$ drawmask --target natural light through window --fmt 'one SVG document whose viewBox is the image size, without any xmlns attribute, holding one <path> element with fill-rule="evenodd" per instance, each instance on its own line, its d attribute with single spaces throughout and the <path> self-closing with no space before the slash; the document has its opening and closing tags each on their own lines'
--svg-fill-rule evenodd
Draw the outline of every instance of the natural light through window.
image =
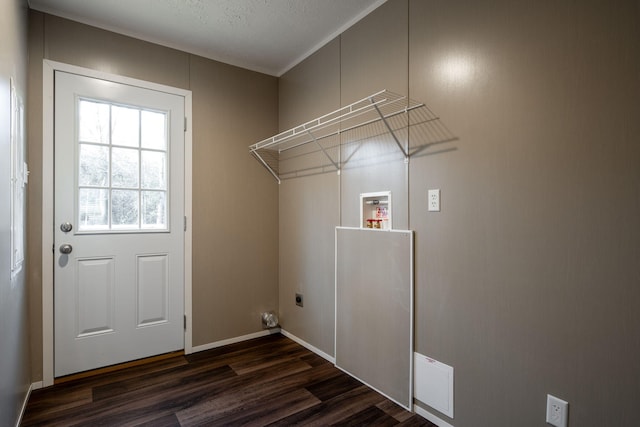
<svg viewBox="0 0 640 427">
<path fill-rule="evenodd" d="M 147 110 L 138 107 L 118 105 L 95 100 L 79 99 L 78 104 L 79 127 L 78 132 L 78 187 L 77 198 L 79 231 L 104 231 L 167 230 L 167 149 L 167 113 Z"/>
</svg>

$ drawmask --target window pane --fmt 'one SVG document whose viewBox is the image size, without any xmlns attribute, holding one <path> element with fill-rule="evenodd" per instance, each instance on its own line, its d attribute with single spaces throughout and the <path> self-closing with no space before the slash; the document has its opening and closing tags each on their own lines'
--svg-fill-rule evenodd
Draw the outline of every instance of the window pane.
<svg viewBox="0 0 640 427">
<path fill-rule="evenodd" d="M 142 194 L 142 228 L 153 229 L 167 229 L 166 218 L 166 196 L 165 192 L 155 191 L 144 191 Z"/>
<path fill-rule="evenodd" d="M 109 185 L 108 180 L 108 170 L 109 166 L 108 153 L 108 147 L 85 144 L 80 144 L 79 165 L 78 177 L 80 186 L 95 186 L 106 187 Z"/>
<path fill-rule="evenodd" d="M 79 141 L 109 144 L 109 105 L 101 103 L 94 102 L 83 100 L 79 100 Z"/>
<path fill-rule="evenodd" d="M 141 154 L 142 156 L 142 188 L 147 189 L 153 189 L 166 190 L 166 157 L 165 153 L 159 152 L 145 151 L 143 150 Z"/>
<path fill-rule="evenodd" d="M 141 137 L 142 141 L 142 147 L 147 148 L 163 150 L 166 150 L 166 113 L 161 113 L 146 111 L 142 111 L 141 115 L 142 127 Z"/>
<path fill-rule="evenodd" d="M 139 114 L 140 110 L 132 108 L 113 106 L 112 109 L 112 138 L 111 143 L 114 145 L 121 145 L 135 147 L 139 147 Z"/>
<path fill-rule="evenodd" d="M 79 230 L 102 230 L 108 228 L 108 190 L 104 189 L 93 189 L 81 188 L 79 191 Z"/>
<path fill-rule="evenodd" d="M 138 188 L 138 151 L 137 149 L 112 148 L 112 187 L 119 187 Z"/>
<path fill-rule="evenodd" d="M 134 230 L 168 230 L 167 193 L 168 157 L 167 112 L 147 111 L 135 106 L 115 105 L 110 103 L 84 99 L 78 99 L 78 184 L 79 230 L 85 231 Z"/>
<path fill-rule="evenodd" d="M 139 224 L 138 217 L 139 202 L 138 201 L 138 191 L 122 190 L 112 190 L 112 229 L 133 229 L 138 228 Z"/>
</svg>

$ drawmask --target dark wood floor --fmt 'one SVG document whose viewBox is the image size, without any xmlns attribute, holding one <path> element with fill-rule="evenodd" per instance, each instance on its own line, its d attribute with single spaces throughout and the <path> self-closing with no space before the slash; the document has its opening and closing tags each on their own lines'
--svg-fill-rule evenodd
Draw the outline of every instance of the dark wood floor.
<svg viewBox="0 0 640 427">
<path fill-rule="evenodd" d="M 237 425 L 272 426 L 308 425 L 381 426 L 435 426 L 416 414 L 410 413 L 336 368 L 330 363 L 280 334 L 270 336 L 186 356 L 180 356 L 89 378 L 79 379 L 32 392 L 21 425 L 71 426 L 75 425 L 108 426 L 233 426 Z"/>
</svg>

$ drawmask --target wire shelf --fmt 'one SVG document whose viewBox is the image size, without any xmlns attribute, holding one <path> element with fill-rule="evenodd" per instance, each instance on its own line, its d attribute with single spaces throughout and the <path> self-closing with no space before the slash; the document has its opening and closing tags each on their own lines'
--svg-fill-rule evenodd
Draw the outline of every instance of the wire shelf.
<svg viewBox="0 0 640 427">
<path fill-rule="evenodd" d="M 280 183 L 282 174 L 290 174 L 296 171 L 280 170 L 281 156 L 313 156 L 314 160 L 306 163 L 305 169 L 322 173 L 328 169 L 341 170 L 339 150 L 342 145 L 365 141 L 381 135 L 389 135 L 407 161 L 410 155 L 409 148 L 402 144 L 397 134 L 409 126 L 408 113 L 413 110 L 424 109 L 427 115 L 427 120 L 438 119 L 422 103 L 418 103 L 398 94 L 386 90 L 382 90 L 351 104 L 280 133 L 250 146 L 249 151 L 275 178 Z M 297 154 L 286 153 L 291 151 Z"/>
</svg>

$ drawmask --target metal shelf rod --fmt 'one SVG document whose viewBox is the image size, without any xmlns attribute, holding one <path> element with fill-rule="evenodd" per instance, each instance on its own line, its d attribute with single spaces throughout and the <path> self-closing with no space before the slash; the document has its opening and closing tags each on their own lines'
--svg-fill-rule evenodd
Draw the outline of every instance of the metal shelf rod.
<svg viewBox="0 0 640 427">
<path fill-rule="evenodd" d="M 278 175 L 263 159 L 259 154 L 254 151 L 250 151 L 261 163 L 274 177 L 278 182 L 278 184 L 282 183 Z"/>
<path fill-rule="evenodd" d="M 338 171 L 340 170 L 340 168 L 338 164 L 333 160 L 322 146 L 310 132 L 308 132 L 309 135 L 321 150 Z"/>
<path fill-rule="evenodd" d="M 395 133 L 382 113 L 377 105 L 374 104 L 374 107 L 380 116 L 381 119 L 391 135 L 399 148 L 404 155 L 406 160 L 408 157 L 408 155 L 404 148 L 399 141 Z M 372 102 L 373 104 L 373 100 L 372 98 Z"/>
</svg>

